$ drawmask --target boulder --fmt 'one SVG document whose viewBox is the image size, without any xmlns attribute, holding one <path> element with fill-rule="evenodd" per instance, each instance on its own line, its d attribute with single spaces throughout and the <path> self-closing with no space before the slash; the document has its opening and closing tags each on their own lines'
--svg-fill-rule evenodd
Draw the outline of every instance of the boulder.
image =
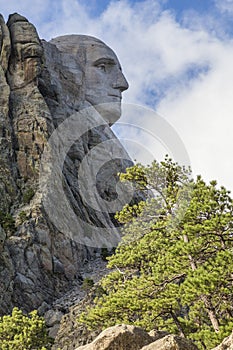
<svg viewBox="0 0 233 350">
<path fill-rule="evenodd" d="M 198 349 L 193 343 L 186 339 L 180 337 L 176 335 L 166 335 L 166 336 L 160 339 L 159 339 L 152 343 L 148 345 L 143 347 L 141 350 L 198 350 Z"/>
<path fill-rule="evenodd" d="M 152 342 L 153 338 L 149 336 L 149 334 L 141 328 L 129 325 L 123 325 L 117 325 L 109 328 L 100 333 L 99 335 L 92 343 L 76 348 L 76 350 L 140 350 L 143 346 L 148 344 Z"/>
</svg>

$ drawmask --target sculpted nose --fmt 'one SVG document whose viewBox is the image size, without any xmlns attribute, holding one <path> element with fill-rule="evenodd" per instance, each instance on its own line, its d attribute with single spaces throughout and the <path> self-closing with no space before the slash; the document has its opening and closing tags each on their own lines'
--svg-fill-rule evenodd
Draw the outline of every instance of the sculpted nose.
<svg viewBox="0 0 233 350">
<path fill-rule="evenodd" d="M 117 76 L 116 82 L 114 83 L 113 84 L 113 88 L 116 89 L 120 90 L 122 92 L 128 89 L 129 85 L 125 77 L 121 71 L 120 71 Z"/>
</svg>

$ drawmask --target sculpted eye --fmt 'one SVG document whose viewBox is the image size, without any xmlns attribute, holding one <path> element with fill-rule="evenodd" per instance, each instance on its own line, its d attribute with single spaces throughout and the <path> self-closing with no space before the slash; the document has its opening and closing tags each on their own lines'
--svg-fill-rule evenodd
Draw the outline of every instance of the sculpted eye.
<svg viewBox="0 0 233 350">
<path fill-rule="evenodd" d="M 116 63 L 113 59 L 109 58 L 101 58 L 97 60 L 92 64 L 95 66 L 95 67 L 107 73 L 111 71 L 111 68 L 115 66 L 116 64 Z"/>
<path fill-rule="evenodd" d="M 103 71 L 106 72 L 106 64 L 104 63 L 100 63 L 102 64 L 97 65 L 98 68 Z"/>
</svg>

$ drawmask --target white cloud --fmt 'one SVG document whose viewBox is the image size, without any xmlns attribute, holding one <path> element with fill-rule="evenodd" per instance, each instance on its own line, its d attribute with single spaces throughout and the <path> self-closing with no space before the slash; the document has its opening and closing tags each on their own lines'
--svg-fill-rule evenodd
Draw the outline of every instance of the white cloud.
<svg viewBox="0 0 233 350">
<path fill-rule="evenodd" d="M 217 178 L 221 184 L 233 189 L 232 174 L 233 165 L 232 162 L 232 153 L 233 141 L 232 137 L 233 121 L 232 115 L 233 105 L 232 97 L 233 77 L 233 70 L 232 66 L 233 54 L 233 48 L 223 44 L 215 48 L 215 55 L 212 61 L 212 69 L 205 75 L 199 78 L 187 88 L 181 86 L 169 93 L 160 103 L 158 109 L 161 114 L 165 115 L 176 128 L 179 134 L 182 138 L 191 158 L 192 166 L 195 173 L 199 173 L 209 179 Z M 218 57 L 217 63 L 214 61 Z"/>
<path fill-rule="evenodd" d="M 222 12 L 228 12 L 229 14 L 233 14 L 233 1 L 231 0 L 215 0 L 215 5 L 218 9 L 219 10 Z"/>
<path fill-rule="evenodd" d="M 194 172 L 202 174 L 208 179 L 217 178 L 221 184 L 233 189 L 232 163 L 231 152 L 233 148 L 233 138 L 231 134 L 233 127 L 232 113 L 233 109 L 233 51 L 232 38 L 227 38 L 222 35 L 222 39 L 217 38 L 216 31 L 221 30 L 224 35 L 223 23 L 221 18 L 217 21 L 216 14 L 199 15 L 195 12 L 189 12 L 184 15 L 182 23 L 178 23 L 174 15 L 174 11 L 163 11 L 160 5 L 161 1 L 150 0 L 130 3 L 125 0 L 112 1 L 103 13 L 98 17 L 91 16 L 86 7 L 75 0 L 42 1 L 35 0 L 32 5 L 30 0 L 25 0 L 20 2 L 13 0 L 1 5 L 4 14 L 17 11 L 26 16 L 37 26 L 40 36 L 47 39 L 60 35 L 70 33 L 89 34 L 100 38 L 115 50 L 121 62 L 126 76 L 130 84 L 130 89 L 124 93 L 124 101 L 157 107 L 159 113 L 165 117 L 177 131 L 182 139 L 189 153 Z M 127 129 L 128 138 L 133 138 L 144 147 L 151 149 L 158 148 L 158 152 L 162 152 L 159 145 L 155 145 L 151 139 L 144 134 Z M 218 11 L 233 11 L 233 1 L 221 0 L 215 1 Z M 154 117 L 146 117 L 142 121 L 144 128 L 150 130 L 154 124 Z M 141 154 L 139 149 L 136 153 Z"/>
</svg>

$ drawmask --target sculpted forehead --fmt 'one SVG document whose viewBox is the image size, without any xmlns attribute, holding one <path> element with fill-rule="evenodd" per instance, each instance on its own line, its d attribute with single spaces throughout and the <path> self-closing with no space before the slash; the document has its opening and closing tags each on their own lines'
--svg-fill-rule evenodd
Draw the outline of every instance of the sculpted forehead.
<svg viewBox="0 0 233 350">
<path fill-rule="evenodd" d="M 116 55 L 115 54 L 109 47 L 101 45 L 93 45 L 95 44 L 87 46 L 86 51 L 86 64 L 89 65 L 95 64 L 97 65 L 103 59 L 107 60 L 109 63 L 112 62 L 112 64 L 116 64 L 119 68 L 120 66 L 120 65 Z"/>
<path fill-rule="evenodd" d="M 66 35 L 55 38 L 50 41 L 52 44 L 56 45 L 58 49 L 62 52 L 67 53 L 74 55 L 79 58 L 80 63 L 85 63 L 96 60 L 102 56 L 108 56 L 115 59 L 115 61 L 119 63 L 117 57 L 111 48 L 108 47 L 105 43 L 98 39 L 94 37 L 85 35 Z"/>
<path fill-rule="evenodd" d="M 60 36 L 53 39 L 49 42 L 56 45 L 60 51 L 65 52 L 67 52 L 73 54 L 77 54 L 80 49 L 82 48 L 86 48 L 92 45 L 99 46 L 99 47 L 103 46 L 108 47 L 105 43 L 98 39 L 94 37 L 85 35 L 63 35 L 65 36 Z"/>
</svg>

